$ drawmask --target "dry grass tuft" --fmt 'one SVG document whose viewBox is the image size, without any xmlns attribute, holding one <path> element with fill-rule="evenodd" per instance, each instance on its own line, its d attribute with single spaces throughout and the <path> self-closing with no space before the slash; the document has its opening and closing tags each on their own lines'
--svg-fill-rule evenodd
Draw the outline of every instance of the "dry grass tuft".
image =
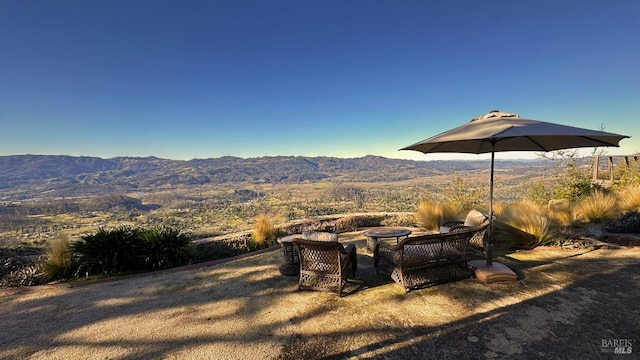
<svg viewBox="0 0 640 360">
<path fill-rule="evenodd" d="M 622 212 L 640 211 L 640 184 L 629 184 L 619 189 L 616 193 L 618 199 L 619 207 Z"/>
<path fill-rule="evenodd" d="M 597 223 L 608 220 L 612 220 L 619 216 L 620 212 L 618 204 L 618 200 L 616 196 L 610 193 L 599 190 L 592 191 L 589 196 L 578 203 L 576 209 L 578 216 L 588 221 Z"/>
<path fill-rule="evenodd" d="M 502 230 L 512 237 L 515 244 L 530 245 L 539 245 L 549 243 L 553 238 L 555 232 L 553 228 L 551 219 L 547 215 L 546 208 L 534 202 L 528 201 L 521 201 L 507 205 L 502 205 L 499 209 L 498 220 L 507 226 L 500 227 L 500 223 L 498 223 L 497 230 Z"/>
<path fill-rule="evenodd" d="M 494 216 L 500 217 L 506 210 L 509 206 L 509 204 L 501 202 L 498 202 L 493 205 L 493 210 Z"/>
<path fill-rule="evenodd" d="M 47 251 L 47 259 L 44 264 L 44 273 L 51 279 L 57 279 L 67 277 L 72 268 L 73 263 L 72 260 L 72 253 L 70 249 L 70 245 L 71 243 L 67 235 L 60 235 L 57 240 L 52 241 L 49 245 Z"/>
<path fill-rule="evenodd" d="M 581 222 L 580 214 L 576 211 L 576 207 L 568 200 L 550 200 L 547 206 L 547 209 L 549 218 L 553 220 L 556 224 L 562 227 L 571 227 Z"/>
<path fill-rule="evenodd" d="M 453 219 L 457 214 L 456 209 L 451 205 L 447 203 L 438 202 L 431 200 L 424 200 L 420 202 L 416 215 L 416 221 L 419 225 L 428 230 L 438 230 L 445 220 Z"/>
<path fill-rule="evenodd" d="M 267 243 L 275 241 L 278 235 L 278 231 L 271 220 L 265 215 L 261 215 L 257 218 L 255 229 L 253 235 L 255 241 L 257 245 L 263 245 Z"/>
</svg>

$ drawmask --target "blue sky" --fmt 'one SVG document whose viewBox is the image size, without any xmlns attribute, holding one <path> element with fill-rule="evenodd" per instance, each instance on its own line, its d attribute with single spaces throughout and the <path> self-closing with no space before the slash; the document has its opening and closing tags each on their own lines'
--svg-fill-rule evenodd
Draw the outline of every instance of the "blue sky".
<svg viewBox="0 0 640 360">
<path fill-rule="evenodd" d="M 466 122 L 495 108 L 530 118 L 629 135 L 611 154 L 631 154 L 640 151 L 640 20 L 640 2 L 635 0 L 595 1 L 476 1 L 327 1 L 212 1 L 72 1 L 0 0 L 0 155 L 29 154 L 58 154 L 108 157 L 121 156 L 154 156 L 173 159 L 207 158 L 225 156 L 254 157 L 280 155 L 355 157 L 370 155 L 426 160 L 452 158 L 456 155 L 427 155 L 398 149 Z M 498 157 L 531 157 L 528 153 L 510 153 Z"/>
</svg>

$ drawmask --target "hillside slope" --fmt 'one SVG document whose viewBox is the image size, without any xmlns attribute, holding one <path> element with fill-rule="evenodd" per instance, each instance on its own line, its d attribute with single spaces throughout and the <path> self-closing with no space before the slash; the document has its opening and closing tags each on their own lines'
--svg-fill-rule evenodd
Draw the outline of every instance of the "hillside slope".
<svg viewBox="0 0 640 360">
<path fill-rule="evenodd" d="M 362 182 L 391 182 L 455 172 L 487 169 L 489 165 L 487 160 L 469 161 L 419 161 L 392 159 L 376 156 L 367 156 L 359 158 L 349 158 L 285 156 L 250 158 L 227 157 L 204 159 L 195 159 L 188 161 L 162 159 L 154 157 L 121 157 L 106 159 L 95 157 L 83 157 L 43 155 L 0 156 L 0 200 L 17 200 L 36 197 L 53 197 L 146 191 L 152 189 L 211 184 L 246 183 L 293 183 L 323 181 Z M 544 166 L 545 162 L 537 160 L 500 161 L 501 168 Z"/>
</svg>

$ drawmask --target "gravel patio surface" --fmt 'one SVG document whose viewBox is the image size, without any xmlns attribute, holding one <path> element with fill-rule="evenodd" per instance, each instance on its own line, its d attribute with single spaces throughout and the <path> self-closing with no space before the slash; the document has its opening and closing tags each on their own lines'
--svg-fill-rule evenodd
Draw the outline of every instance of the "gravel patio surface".
<svg viewBox="0 0 640 360">
<path fill-rule="evenodd" d="M 539 358 L 562 359 L 630 359 L 640 353 L 640 254 L 639 248 L 562 250 L 557 248 L 540 248 L 503 255 L 498 260 L 518 272 L 520 282 L 486 284 L 470 279 L 406 293 L 385 274 L 375 274 L 371 254 L 367 253 L 362 232 L 341 234 L 340 242 L 357 244 L 358 252 L 358 278 L 348 284 L 343 298 L 331 293 L 297 290 L 297 277 L 281 276 L 278 269 L 283 254 L 277 249 L 227 262 L 202 264 L 185 268 L 105 280 L 0 290 L 0 359 L 371 359 L 522 359 Z M 603 346 L 603 340 L 628 339 L 632 345 L 633 355 L 622 356 Z"/>
</svg>

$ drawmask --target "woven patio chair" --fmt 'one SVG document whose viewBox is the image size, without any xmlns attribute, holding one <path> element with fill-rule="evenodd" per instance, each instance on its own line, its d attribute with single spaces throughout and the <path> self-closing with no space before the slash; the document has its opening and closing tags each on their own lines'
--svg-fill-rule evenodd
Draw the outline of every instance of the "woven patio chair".
<svg viewBox="0 0 640 360">
<path fill-rule="evenodd" d="M 489 222 L 485 222 L 478 226 L 460 229 L 446 233 L 416 236 L 406 238 L 396 245 L 382 242 L 377 243 L 374 249 L 374 266 L 377 273 L 381 271 L 390 273 L 393 280 L 404 288 L 406 292 L 416 289 L 471 277 L 471 272 L 467 264 L 467 248 L 470 241 L 482 241 Z"/>
<path fill-rule="evenodd" d="M 446 221 L 440 229 L 440 233 L 455 231 L 459 231 L 483 225 L 484 224 L 488 224 L 488 216 L 476 210 L 470 210 L 464 220 L 456 221 Z M 484 236 L 481 238 L 472 238 L 469 244 L 469 250 L 474 253 L 479 254 L 483 254 L 485 250 Z"/>
<path fill-rule="evenodd" d="M 335 292 L 340 296 L 348 277 L 354 277 L 357 267 L 357 262 L 356 249 L 353 244 L 349 244 L 345 247 L 337 241 L 315 240 L 301 239 L 300 238 L 292 240 L 298 251 L 300 262 L 299 290 L 304 289 Z"/>
</svg>

